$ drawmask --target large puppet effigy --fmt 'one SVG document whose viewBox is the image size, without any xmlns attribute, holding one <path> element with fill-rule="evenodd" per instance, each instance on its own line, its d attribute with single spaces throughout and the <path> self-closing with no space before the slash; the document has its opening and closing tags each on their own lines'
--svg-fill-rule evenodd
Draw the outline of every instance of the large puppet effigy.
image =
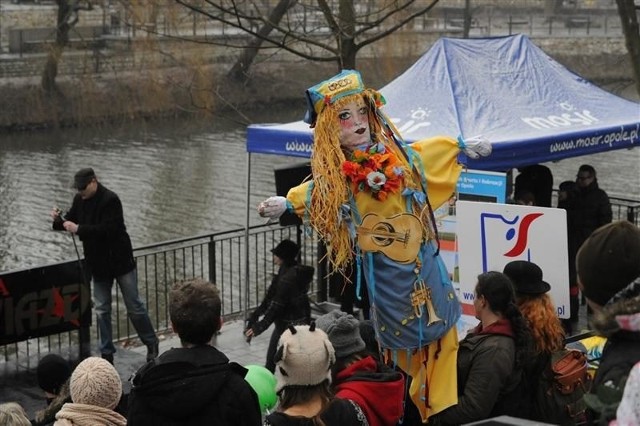
<svg viewBox="0 0 640 426">
<path fill-rule="evenodd" d="M 305 119 L 314 129 L 314 143 L 311 164 L 313 179 L 291 189 L 286 197 L 272 197 L 259 204 L 258 211 L 263 217 L 277 217 L 287 210 L 295 213 L 312 226 L 327 245 L 327 255 L 332 271 L 339 272 L 354 260 L 363 272 L 353 284 L 366 285 L 371 305 L 370 314 L 375 326 L 377 339 L 387 358 L 413 378 L 409 392 L 424 421 L 457 402 L 456 359 L 458 338 L 455 325 L 461 314 L 461 308 L 445 266 L 440 256 L 433 211 L 452 196 L 462 167 L 456 159 L 461 150 L 471 156 L 488 155 L 491 150 L 490 144 L 481 140 L 465 141 L 442 136 L 405 144 L 396 128 L 380 109 L 385 101 L 379 92 L 365 87 L 358 71 L 346 70 L 341 73 L 307 90 L 308 111 Z"/>
</svg>

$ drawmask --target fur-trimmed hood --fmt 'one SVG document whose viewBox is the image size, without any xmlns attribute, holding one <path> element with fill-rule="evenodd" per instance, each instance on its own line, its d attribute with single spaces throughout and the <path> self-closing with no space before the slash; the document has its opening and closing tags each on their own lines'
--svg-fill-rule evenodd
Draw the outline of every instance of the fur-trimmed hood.
<svg viewBox="0 0 640 426">
<path fill-rule="evenodd" d="M 638 277 L 628 286 L 617 294 L 604 306 L 602 311 L 595 314 L 592 323 L 593 328 L 600 334 L 606 337 L 610 337 L 617 333 L 623 333 L 629 336 L 640 340 L 640 277 Z"/>
</svg>

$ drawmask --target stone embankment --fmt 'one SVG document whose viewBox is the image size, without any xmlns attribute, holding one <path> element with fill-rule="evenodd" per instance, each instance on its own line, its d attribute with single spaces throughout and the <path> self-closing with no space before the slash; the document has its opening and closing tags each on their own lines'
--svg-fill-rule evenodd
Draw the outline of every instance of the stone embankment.
<svg viewBox="0 0 640 426">
<path fill-rule="evenodd" d="M 159 42 L 148 38 L 131 39 L 113 38 L 102 49 L 66 51 L 59 65 L 58 79 L 60 90 L 56 96 L 45 96 L 40 88 L 40 77 L 47 57 L 47 53 L 16 55 L 5 55 L 0 58 L 0 129 L 14 129 L 53 125 L 70 125 L 132 120 L 137 118 L 188 114 L 205 116 L 222 108 L 249 109 L 294 102 L 302 104 L 302 92 L 312 83 L 338 71 L 336 63 L 309 62 L 286 52 L 275 53 L 270 51 L 261 54 L 251 68 L 251 78 L 245 83 L 231 83 L 224 76 L 235 61 L 238 51 L 213 45 L 172 41 Z M 570 37 L 552 38 L 546 37 L 532 39 L 547 54 L 577 74 L 598 83 L 633 79 L 623 37 Z M 404 71 L 443 34 L 405 31 L 385 39 L 359 53 L 358 64 L 369 86 L 380 87 Z"/>
</svg>

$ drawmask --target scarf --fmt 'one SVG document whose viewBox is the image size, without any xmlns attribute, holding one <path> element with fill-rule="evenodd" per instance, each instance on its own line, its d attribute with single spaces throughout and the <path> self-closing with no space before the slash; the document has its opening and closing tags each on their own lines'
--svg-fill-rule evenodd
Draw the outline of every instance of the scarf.
<svg viewBox="0 0 640 426">
<path fill-rule="evenodd" d="M 92 405 L 73 403 L 66 403 L 57 414 L 54 426 L 126 426 L 127 420 L 121 415 L 113 410 Z"/>
</svg>

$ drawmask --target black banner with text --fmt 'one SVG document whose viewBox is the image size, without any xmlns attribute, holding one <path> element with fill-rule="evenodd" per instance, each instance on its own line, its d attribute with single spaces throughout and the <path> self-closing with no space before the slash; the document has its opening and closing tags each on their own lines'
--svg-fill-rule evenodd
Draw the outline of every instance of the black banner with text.
<svg viewBox="0 0 640 426">
<path fill-rule="evenodd" d="M 0 345 L 26 340 L 30 338 L 51 335 L 91 325 L 90 280 L 88 276 L 83 280 L 81 271 L 86 270 L 76 261 L 0 274 Z"/>
</svg>

